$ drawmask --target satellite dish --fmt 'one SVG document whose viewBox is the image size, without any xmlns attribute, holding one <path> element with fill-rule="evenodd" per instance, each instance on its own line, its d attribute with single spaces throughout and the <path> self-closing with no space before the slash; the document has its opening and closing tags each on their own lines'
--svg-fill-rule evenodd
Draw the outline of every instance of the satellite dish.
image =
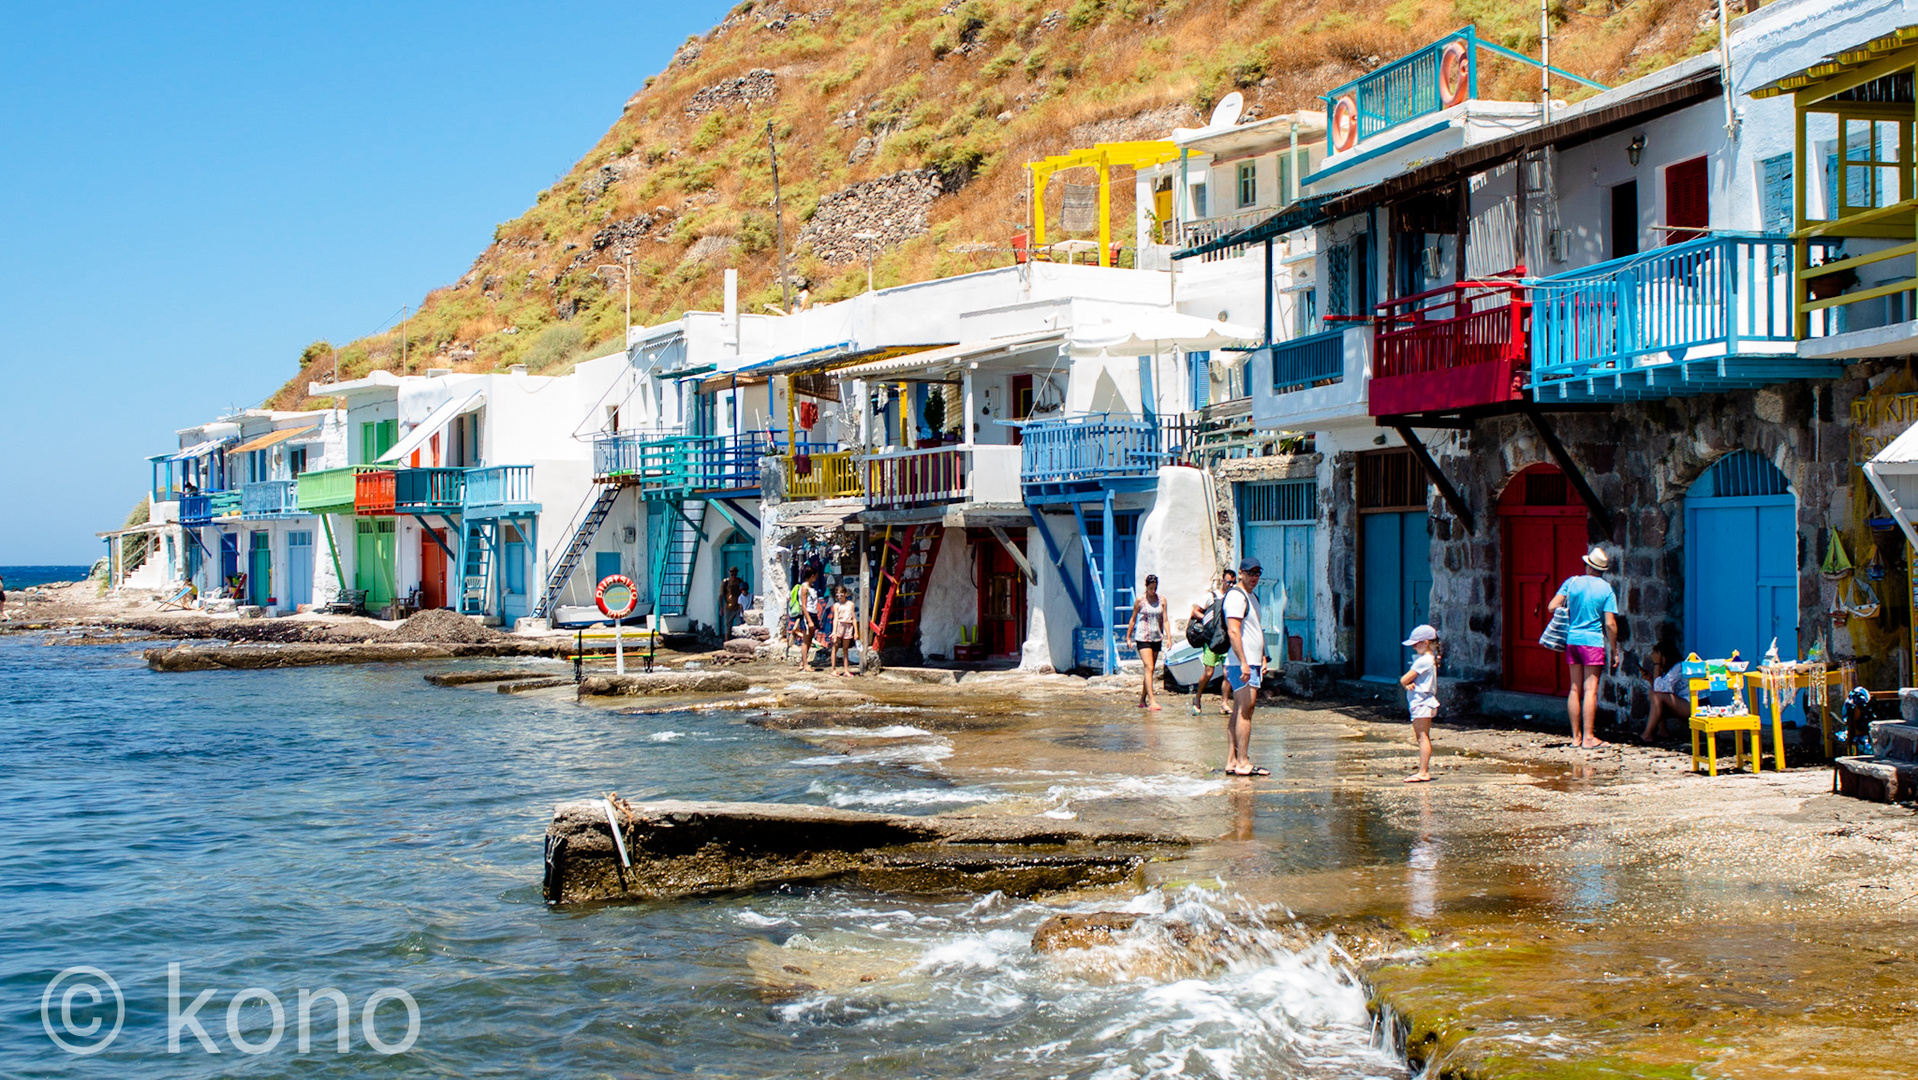
<svg viewBox="0 0 1918 1080">
<path fill-rule="evenodd" d="M 1215 107 L 1208 122 L 1208 128 L 1218 128 L 1236 126 L 1244 108 L 1243 96 L 1235 90 L 1222 98 Z"/>
</svg>

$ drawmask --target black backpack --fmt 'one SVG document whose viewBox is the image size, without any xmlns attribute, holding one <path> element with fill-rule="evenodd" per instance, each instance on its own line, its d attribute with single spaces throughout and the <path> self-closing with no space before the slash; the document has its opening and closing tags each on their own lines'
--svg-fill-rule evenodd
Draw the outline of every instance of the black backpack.
<svg viewBox="0 0 1918 1080">
<path fill-rule="evenodd" d="M 1188 622 L 1186 633 L 1188 644 L 1194 647 L 1206 649 L 1216 654 L 1223 654 L 1229 646 L 1229 637 L 1222 608 L 1223 596 L 1218 596 L 1210 603 L 1201 617 Z"/>
</svg>

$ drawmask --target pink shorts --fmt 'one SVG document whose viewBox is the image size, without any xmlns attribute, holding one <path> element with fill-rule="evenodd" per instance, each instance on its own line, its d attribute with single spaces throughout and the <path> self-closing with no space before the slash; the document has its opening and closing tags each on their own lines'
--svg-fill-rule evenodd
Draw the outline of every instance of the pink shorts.
<svg viewBox="0 0 1918 1080">
<path fill-rule="evenodd" d="M 1565 655 L 1567 664 L 1572 666 L 1581 665 L 1596 667 L 1603 667 L 1606 660 L 1606 649 L 1602 646 L 1567 645 Z"/>
</svg>

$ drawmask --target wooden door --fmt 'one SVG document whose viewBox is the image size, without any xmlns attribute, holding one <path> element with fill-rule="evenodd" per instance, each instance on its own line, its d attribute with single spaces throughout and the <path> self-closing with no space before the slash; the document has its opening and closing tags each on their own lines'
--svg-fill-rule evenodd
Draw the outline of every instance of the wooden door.
<svg viewBox="0 0 1918 1080">
<path fill-rule="evenodd" d="M 1702 236 L 1710 224 L 1709 203 L 1709 177 L 1706 157 L 1699 157 L 1669 166 L 1665 173 L 1666 203 L 1666 225 L 1673 227 L 1667 231 L 1667 243 L 1676 244 Z"/>
<path fill-rule="evenodd" d="M 286 605 L 296 610 L 302 605 L 310 605 L 312 601 L 312 588 L 314 572 L 314 538 L 311 530 L 300 530 L 288 532 L 288 553 L 284 599 Z"/>
<path fill-rule="evenodd" d="M 980 585 L 978 619 L 980 639 L 990 657 L 1016 657 L 1021 653 L 1025 636 L 1027 597 L 1025 577 L 1006 548 L 989 532 L 974 541 Z M 1016 543 L 1022 543 L 1026 535 L 1025 529 L 1007 529 L 1007 535 Z"/>
<path fill-rule="evenodd" d="M 1012 376 L 1009 381 L 1009 420 L 1026 420 L 1031 414 L 1034 403 L 1034 379 L 1031 374 Z M 1020 445 L 1022 441 L 1022 428 L 1011 428 L 1013 445 Z"/>
<path fill-rule="evenodd" d="M 445 538 L 445 530 L 421 530 L 420 566 L 421 606 L 430 609 L 447 607 L 447 559 L 440 543 L 435 541 L 435 535 L 443 542 Z"/>
<path fill-rule="evenodd" d="M 1563 694 L 1569 691 L 1569 674 L 1562 654 L 1541 648 L 1537 643 L 1549 620 L 1548 605 L 1562 581 L 1583 572 L 1582 558 L 1587 552 L 1587 515 L 1565 475 L 1555 465 L 1541 464 L 1529 467 L 1509 482 L 1499 501 L 1502 570 L 1503 684 L 1506 689 L 1545 694 Z"/>
<path fill-rule="evenodd" d="M 1362 624 L 1362 675 L 1367 678 L 1396 680 L 1409 666 L 1412 651 L 1399 644 L 1414 626 L 1427 621 L 1431 586 L 1429 530 L 1426 511 L 1373 513 L 1361 516 Z"/>
</svg>

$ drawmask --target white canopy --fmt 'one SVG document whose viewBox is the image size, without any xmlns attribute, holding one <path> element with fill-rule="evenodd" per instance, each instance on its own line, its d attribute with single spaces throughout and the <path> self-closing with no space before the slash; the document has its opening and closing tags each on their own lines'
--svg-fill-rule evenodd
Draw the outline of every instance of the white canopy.
<svg viewBox="0 0 1918 1080">
<path fill-rule="evenodd" d="M 397 463 L 426 444 L 430 437 L 442 430 L 453 418 L 484 405 L 485 399 L 483 390 L 474 390 L 463 397 L 456 394 L 437 407 L 396 444 L 377 460 L 377 464 Z"/>
<path fill-rule="evenodd" d="M 1212 350 L 1234 343 L 1260 341 L 1264 335 L 1259 329 L 1166 310 L 1142 315 L 1126 321 L 1075 328 L 1072 349 L 1075 354 L 1120 357 L 1154 355 L 1173 349 L 1188 352 Z"/>
<path fill-rule="evenodd" d="M 167 460 L 177 462 L 210 454 L 229 440 L 221 439 L 214 439 L 201 442 L 169 456 Z"/>
<path fill-rule="evenodd" d="M 1914 548 L 1918 548 L 1918 529 L 1913 529 L 1912 512 L 1918 509 L 1918 425 L 1913 425 L 1861 467 L 1875 493 Z"/>
</svg>

